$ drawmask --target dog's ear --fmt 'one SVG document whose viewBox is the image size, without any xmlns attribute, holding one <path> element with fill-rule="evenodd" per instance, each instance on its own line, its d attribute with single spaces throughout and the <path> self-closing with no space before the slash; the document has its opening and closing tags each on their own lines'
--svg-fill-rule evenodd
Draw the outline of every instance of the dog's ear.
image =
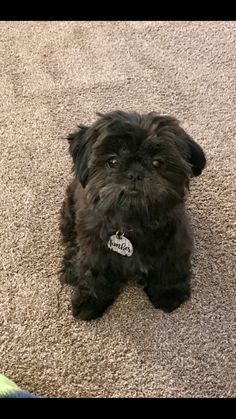
<svg viewBox="0 0 236 419">
<path fill-rule="evenodd" d="M 206 158 L 204 153 L 202 149 L 199 144 L 192 139 L 179 125 L 176 130 L 175 137 L 175 142 L 178 149 L 180 153 L 187 161 L 191 168 L 192 176 L 194 177 L 199 176 L 202 172 L 206 165 Z"/>
<path fill-rule="evenodd" d="M 88 178 L 89 172 L 88 163 L 89 157 L 91 150 L 91 142 L 89 138 L 86 134 L 87 134 L 88 127 L 84 126 L 85 125 L 80 125 L 78 130 L 68 136 L 67 139 L 69 143 L 69 152 L 72 157 L 74 165 L 73 169 L 76 175 L 79 179 L 82 186 L 84 187 L 86 186 L 86 182 Z"/>
<path fill-rule="evenodd" d="M 187 134 L 184 129 L 180 126 L 179 122 L 176 118 L 168 116 L 164 116 L 159 119 L 158 125 L 159 129 L 168 130 L 168 132 L 174 140 L 178 150 L 181 155 L 190 166 L 192 178 L 193 177 L 199 176 L 202 172 L 206 165 L 206 158 L 204 153 L 202 149 L 198 143 L 194 141 L 192 137 Z"/>
<path fill-rule="evenodd" d="M 206 165 L 206 160 L 205 155 L 200 145 L 191 138 L 180 125 L 178 120 L 174 117 L 165 115 L 161 115 L 155 112 L 151 112 L 145 116 L 145 125 L 150 131 L 154 131 L 158 135 L 162 136 L 166 136 L 173 140 L 180 154 L 188 164 L 190 167 L 192 176 L 199 176 L 202 172 Z"/>
</svg>

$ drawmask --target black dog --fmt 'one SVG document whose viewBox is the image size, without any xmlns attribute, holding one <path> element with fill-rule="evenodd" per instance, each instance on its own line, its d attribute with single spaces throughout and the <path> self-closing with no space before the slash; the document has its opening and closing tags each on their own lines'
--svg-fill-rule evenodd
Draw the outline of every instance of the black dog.
<svg viewBox="0 0 236 419">
<path fill-rule="evenodd" d="M 115 111 L 105 115 L 99 114 L 99 119 L 89 127 L 81 125 L 77 131 L 68 137 L 70 153 L 73 159 L 75 177 L 67 189 L 67 195 L 62 208 L 61 229 L 65 250 L 61 277 L 62 281 L 75 287 L 75 293 L 72 300 L 73 314 L 81 319 L 88 320 L 101 316 L 104 311 L 113 301 L 126 281 L 135 279 L 141 284 L 154 306 L 169 313 L 190 297 L 191 256 L 192 240 L 184 209 L 185 194 L 188 189 L 190 177 L 200 175 L 206 163 L 204 153 L 200 147 L 179 125 L 178 121 L 172 117 L 160 115 L 154 112 L 142 115 Z"/>
</svg>

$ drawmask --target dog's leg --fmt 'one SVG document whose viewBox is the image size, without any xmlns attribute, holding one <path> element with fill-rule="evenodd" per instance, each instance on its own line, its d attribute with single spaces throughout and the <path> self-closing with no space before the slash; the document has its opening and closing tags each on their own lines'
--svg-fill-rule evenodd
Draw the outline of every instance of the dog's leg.
<svg viewBox="0 0 236 419">
<path fill-rule="evenodd" d="M 80 273 L 72 300 L 72 312 L 74 316 L 82 320 L 91 320 L 100 317 L 103 313 L 113 302 L 116 296 L 118 295 L 121 285 L 120 281 L 114 279 L 112 281 L 107 279 L 104 274 L 100 272 L 94 273 L 89 269 L 82 274 L 82 270 Z"/>
<path fill-rule="evenodd" d="M 60 272 L 60 281 L 72 285 L 77 280 L 75 267 L 76 261 L 76 256 L 78 251 L 78 247 L 76 244 L 75 216 L 74 210 L 73 191 L 73 182 L 67 189 L 66 196 L 61 209 L 60 229 L 62 241 L 65 247 L 65 250 L 63 258 L 62 265 Z"/>
<path fill-rule="evenodd" d="M 191 293 L 190 286 L 191 269 L 190 268 L 189 255 L 184 255 L 176 260 L 176 256 L 174 253 L 165 263 L 160 270 L 152 271 L 149 275 L 148 284 L 145 290 L 149 298 L 155 307 L 161 309 L 165 312 L 171 312 L 177 308 L 185 301 L 189 298 Z"/>
<path fill-rule="evenodd" d="M 67 188 L 66 193 L 65 199 L 64 199 L 60 213 L 60 227 L 61 237 L 64 244 L 74 244 L 76 235 L 75 228 L 75 220 L 74 203 L 73 194 L 74 186 L 74 182 L 71 182 Z"/>
</svg>

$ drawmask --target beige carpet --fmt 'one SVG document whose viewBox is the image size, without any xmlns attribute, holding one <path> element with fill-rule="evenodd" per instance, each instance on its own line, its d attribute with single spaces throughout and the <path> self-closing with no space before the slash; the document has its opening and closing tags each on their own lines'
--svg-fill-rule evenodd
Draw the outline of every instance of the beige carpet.
<svg viewBox="0 0 236 419">
<path fill-rule="evenodd" d="M 236 22 L 0 22 L 0 195 L 1 199 L 0 212 L 0 371 L 26 390 L 45 396 L 55 397 L 236 397 L 235 338 L 236 327 L 235 316 L 235 221 L 236 53 Z M 202 177 L 193 179 L 189 201 L 189 208 L 195 233 L 196 246 L 193 261 L 193 292 L 192 299 L 170 315 L 154 309 L 141 289 L 129 285 L 101 320 L 88 323 L 75 321 L 70 314 L 70 289 L 60 287 L 57 274 L 63 250 L 59 241 L 58 214 L 65 188 L 71 176 L 71 165 L 64 136 L 80 123 L 94 121 L 95 111 L 106 111 L 117 108 L 141 111 L 157 111 L 174 115 L 181 120 L 188 131 L 205 149 L 209 164 Z"/>
</svg>

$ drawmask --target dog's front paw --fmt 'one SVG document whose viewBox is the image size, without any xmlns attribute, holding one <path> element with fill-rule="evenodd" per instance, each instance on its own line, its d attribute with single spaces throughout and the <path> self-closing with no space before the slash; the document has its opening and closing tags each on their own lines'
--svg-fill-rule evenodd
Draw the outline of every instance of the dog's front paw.
<svg viewBox="0 0 236 419">
<path fill-rule="evenodd" d="M 169 313 L 173 311 L 179 307 L 182 303 L 189 299 L 190 295 L 190 290 L 185 290 L 187 291 L 167 291 L 159 292 L 159 294 L 155 296 L 153 296 L 147 293 L 149 297 L 155 308 L 157 308 L 163 310 L 164 312 Z"/>
<path fill-rule="evenodd" d="M 72 300 L 72 313 L 75 318 L 82 320 L 88 321 L 93 320 L 102 316 L 103 312 L 106 310 L 107 306 L 101 305 L 99 305 L 95 299 L 91 298 L 85 299 L 81 299 L 77 297 L 77 298 Z"/>
</svg>

